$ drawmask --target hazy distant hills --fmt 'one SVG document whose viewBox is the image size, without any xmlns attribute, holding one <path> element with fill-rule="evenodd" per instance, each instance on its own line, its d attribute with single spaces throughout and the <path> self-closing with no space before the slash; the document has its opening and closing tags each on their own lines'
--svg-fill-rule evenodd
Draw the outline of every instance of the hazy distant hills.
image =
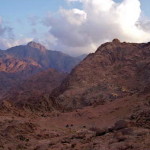
<svg viewBox="0 0 150 150">
<path fill-rule="evenodd" d="M 71 70 L 74 66 L 78 64 L 83 57 L 81 55 L 81 58 L 76 57 L 72 57 L 68 55 L 58 51 L 54 51 L 48 50 L 42 45 L 38 43 L 34 42 L 31 42 L 26 45 L 17 46 L 9 49 L 5 51 L 5 53 L 16 58 L 20 59 L 24 59 L 28 61 L 30 60 L 30 59 L 34 61 L 38 64 L 39 64 L 41 68 L 52 68 L 62 72 L 67 72 L 71 71 Z"/>
</svg>

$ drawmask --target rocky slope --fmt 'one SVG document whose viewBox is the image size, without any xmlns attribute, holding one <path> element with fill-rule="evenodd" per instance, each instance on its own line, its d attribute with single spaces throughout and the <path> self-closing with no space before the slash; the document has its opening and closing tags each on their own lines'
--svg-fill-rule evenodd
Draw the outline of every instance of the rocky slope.
<svg viewBox="0 0 150 150">
<path fill-rule="evenodd" d="M 23 108 L 28 109 L 33 111 L 34 110 L 43 111 L 47 110 L 47 111 L 51 110 L 51 102 L 48 101 L 49 95 L 53 89 L 54 89 L 59 86 L 62 81 L 66 76 L 68 74 L 62 73 L 61 73 L 53 69 L 48 69 L 48 70 L 37 73 L 34 75 L 26 79 L 9 89 L 7 92 L 3 93 L 3 96 L 1 96 L 1 101 L 8 101 L 18 108 Z"/>
<path fill-rule="evenodd" d="M 149 91 L 150 79 L 150 43 L 145 43 L 141 44 L 120 42 L 120 41 L 116 39 L 111 42 L 107 43 L 100 46 L 95 53 L 91 54 L 86 58 L 72 71 L 67 79 L 62 83 L 60 87 L 53 91 L 53 94 L 51 95 L 51 99 L 55 99 L 55 101 L 59 103 L 62 107 L 62 108 L 70 110 L 87 106 L 95 104 L 102 104 L 108 101 L 113 101 L 119 98 L 122 98 L 127 96 L 141 93 L 145 91 Z"/>
</svg>

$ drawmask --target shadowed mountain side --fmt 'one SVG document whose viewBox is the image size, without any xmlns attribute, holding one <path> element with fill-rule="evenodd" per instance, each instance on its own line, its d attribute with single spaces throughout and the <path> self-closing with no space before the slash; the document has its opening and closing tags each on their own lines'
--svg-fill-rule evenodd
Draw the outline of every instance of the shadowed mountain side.
<svg viewBox="0 0 150 150">
<path fill-rule="evenodd" d="M 48 99 L 49 95 L 54 88 L 58 87 L 67 74 L 63 73 L 59 73 L 59 72 L 53 69 L 48 69 L 48 70 L 38 73 L 25 80 L 20 84 L 17 85 L 12 88 L 3 96 L 2 100 L 6 100 L 11 102 L 17 106 L 25 108 L 28 108 L 32 110 L 41 110 L 39 111 L 46 110 L 50 110 L 51 108 L 48 103 L 50 103 L 45 99 Z"/>
</svg>

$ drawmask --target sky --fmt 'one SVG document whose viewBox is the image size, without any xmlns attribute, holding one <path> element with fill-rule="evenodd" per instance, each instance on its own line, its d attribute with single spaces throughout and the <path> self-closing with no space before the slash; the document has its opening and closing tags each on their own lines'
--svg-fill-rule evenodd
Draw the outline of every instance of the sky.
<svg viewBox="0 0 150 150">
<path fill-rule="evenodd" d="M 115 38 L 128 42 L 146 42 L 150 41 L 150 1 L 146 0 L 0 0 L 0 49 L 4 50 L 10 47 L 18 45 L 25 44 L 31 41 L 35 41 L 40 43 L 44 45 L 49 49 L 54 50 L 58 50 L 71 55 L 78 55 L 91 52 L 94 52 L 99 45 L 105 42 L 110 41 Z"/>
</svg>

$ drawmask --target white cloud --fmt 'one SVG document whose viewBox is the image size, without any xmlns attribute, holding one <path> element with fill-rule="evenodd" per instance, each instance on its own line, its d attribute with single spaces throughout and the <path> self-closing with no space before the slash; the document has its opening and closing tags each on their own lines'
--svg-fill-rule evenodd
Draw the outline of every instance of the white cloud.
<svg viewBox="0 0 150 150">
<path fill-rule="evenodd" d="M 81 10 L 77 9 L 66 10 L 64 9 L 60 9 L 60 12 L 63 18 L 69 23 L 73 25 L 81 25 L 86 21 L 86 17 L 87 17 L 85 12 Z"/>
<path fill-rule="evenodd" d="M 69 10 L 61 8 L 56 16 L 51 15 L 45 19 L 44 24 L 50 28 L 49 33 L 53 35 L 57 40 L 56 47 L 70 53 L 75 54 L 80 54 L 81 52 L 86 53 L 94 51 L 96 47 L 97 47 L 102 43 L 113 39 L 118 37 L 121 41 L 138 42 L 145 42 L 150 41 L 150 31 L 145 29 L 149 28 L 149 23 L 141 23 L 144 22 L 141 18 L 141 14 L 140 1 L 138 0 L 124 0 L 118 4 L 112 0 L 67 0 L 70 2 L 80 2 L 83 6 L 83 10 L 75 8 Z"/>
<path fill-rule="evenodd" d="M 12 39 L 0 38 L 0 48 L 4 50 L 8 48 L 13 47 L 17 45 L 23 45 L 31 41 L 33 41 L 33 38 L 24 38 L 16 40 L 17 39 Z"/>
<path fill-rule="evenodd" d="M 57 45 L 57 39 L 51 34 L 47 32 L 43 33 L 41 33 L 43 34 L 39 37 L 33 39 L 33 40 L 42 44 L 48 49 L 51 50 L 57 50 L 59 49 L 55 49 Z"/>
</svg>

